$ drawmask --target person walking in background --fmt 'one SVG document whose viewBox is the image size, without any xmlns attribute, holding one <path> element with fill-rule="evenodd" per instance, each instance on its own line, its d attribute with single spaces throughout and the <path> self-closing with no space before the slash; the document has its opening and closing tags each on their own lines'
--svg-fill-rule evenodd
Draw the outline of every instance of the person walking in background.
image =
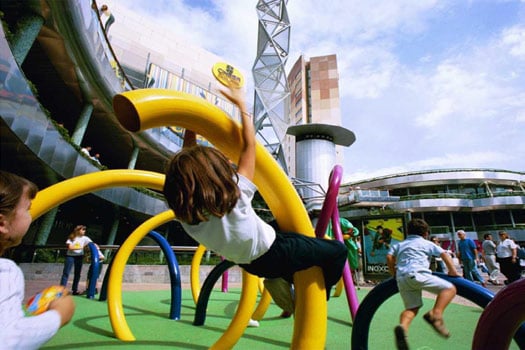
<svg viewBox="0 0 525 350">
<path fill-rule="evenodd" d="M 348 250 L 348 259 L 349 265 L 352 271 L 356 272 L 359 266 L 359 248 L 354 238 L 359 235 L 359 231 L 350 221 L 345 218 L 339 218 L 339 223 L 342 235 L 343 241 Z M 329 239 L 336 239 L 333 230 L 332 223 L 330 220 L 325 237 Z M 354 283 L 357 283 L 355 278 L 354 276 Z"/>
<path fill-rule="evenodd" d="M 74 313 L 75 307 L 73 299 L 70 295 L 64 295 L 51 302 L 47 310 L 36 316 L 26 317 L 22 305 L 23 305 L 25 289 L 23 272 L 16 263 L 8 259 L 0 258 L 0 338 L 1 342 L 0 349 L 37 349 L 41 347 L 56 334 L 59 329 L 70 321 Z M 19 245 L 27 232 L 32 220 L 29 210 L 33 199 L 37 192 L 37 187 L 31 182 L 26 179 L 11 173 L 0 171 L 0 256 L 9 248 Z"/>
<path fill-rule="evenodd" d="M 60 285 L 67 286 L 68 279 L 72 268 L 74 267 L 74 275 L 72 287 L 72 295 L 79 295 L 78 286 L 80 280 L 82 265 L 83 265 L 84 251 L 85 246 L 92 241 L 89 237 L 85 236 L 86 230 L 86 226 L 82 225 L 77 225 L 69 236 L 66 242 L 67 247 L 66 258 L 62 275 Z"/>
<path fill-rule="evenodd" d="M 496 249 L 497 261 L 500 265 L 501 271 L 507 278 L 504 282 L 506 285 L 515 281 L 521 278 L 521 269 L 519 264 L 519 260 L 517 255 L 518 245 L 511 239 L 506 231 L 501 231 L 498 233 L 500 241 Z"/>
<path fill-rule="evenodd" d="M 482 256 L 486 266 L 488 270 L 489 280 L 488 278 L 489 283 L 496 285 L 500 284 L 498 280 L 499 270 L 499 265 L 496 261 L 496 245 L 494 242 L 490 233 L 484 234 L 484 240 L 482 244 Z"/>
<path fill-rule="evenodd" d="M 364 284 L 363 262 L 362 248 L 361 239 L 361 237 L 362 236 L 358 235 L 354 237 L 355 239 L 355 243 L 358 249 L 358 267 L 356 273 L 356 285 L 359 286 Z"/>
<path fill-rule="evenodd" d="M 90 158 L 92 157 L 90 153 L 92 149 L 92 147 L 90 146 L 84 146 L 86 147 L 82 147 L 81 150 L 82 154 L 83 154 L 88 157 Z"/>
<path fill-rule="evenodd" d="M 101 14 L 105 15 L 107 19 L 106 20 L 104 25 L 104 29 L 106 33 L 106 35 L 108 34 L 110 26 L 115 22 L 115 18 L 113 14 L 110 11 L 107 5 L 105 3 L 100 9 Z"/>
<path fill-rule="evenodd" d="M 459 239 L 458 243 L 458 247 L 457 256 L 463 265 L 463 274 L 465 278 L 471 281 L 479 280 L 483 287 L 486 287 L 486 283 L 479 271 L 477 267 L 478 263 L 478 251 L 476 246 L 473 240 L 466 237 L 466 233 L 462 230 L 458 230 L 457 235 Z"/>
<path fill-rule="evenodd" d="M 100 155 L 101 154 L 97 153 L 95 155 L 90 158 L 99 165 L 101 165 L 100 159 Z"/>
<path fill-rule="evenodd" d="M 405 309 L 400 315 L 400 324 L 394 328 L 397 348 L 405 350 L 409 348 L 407 334 L 411 323 L 423 305 L 422 290 L 438 294 L 433 308 L 423 316 L 424 320 L 429 323 L 438 334 L 446 338 L 451 336 L 443 321 L 443 313 L 456 294 L 456 288 L 452 283 L 434 275 L 430 269 L 430 256 L 441 256 L 447 268 L 449 276 L 459 276 L 449 254 L 439 246 L 427 240 L 429 229 L 428 223 L 421 219 L 413 219 L 407 223 L 407 238 L 403 241 L 392 245 L 387 254 L 387 263 L 389 272 L 396 280 Z"/>
</svg>

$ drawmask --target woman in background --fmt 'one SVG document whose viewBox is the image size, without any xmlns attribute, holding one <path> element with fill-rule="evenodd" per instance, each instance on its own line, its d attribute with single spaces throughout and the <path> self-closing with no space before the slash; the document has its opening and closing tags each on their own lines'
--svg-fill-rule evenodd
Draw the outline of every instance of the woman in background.
<svg viewBox="0 0 525 350">
<path fill-rule="evenodd" d="M 67 247 L 66 258 L 60 284 L 63 286 L 67 286 L 69 275 L 72 268 L 74 265 L 74 275 L 72 287 L 72 295 L 79 295 L 78 286 L 80 280 L 84 254 L 84 248 L 92 241 L 89 237 L 85 236 L 86 230 L 86 226 L 82 225 L 77 225 L 69 236 L 66 242 Z"/>
</svg>

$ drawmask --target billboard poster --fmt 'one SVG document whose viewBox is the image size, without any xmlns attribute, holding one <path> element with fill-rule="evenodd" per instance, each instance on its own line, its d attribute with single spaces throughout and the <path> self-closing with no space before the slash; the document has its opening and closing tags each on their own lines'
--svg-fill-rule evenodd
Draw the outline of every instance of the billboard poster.
<svg viewBox="0 0 525 350">
<path fill-rule="evenodd" d="M 388 218 L 369 219 L 363 221 L 363 239 L 364 273 L 366 279 L 383 279 L 388 276 L 388 268 L 386 260 L 387 253 L 391 245 L 405 239 L 403 221 L 403 217 L 392 217 Z"/>
</svg>

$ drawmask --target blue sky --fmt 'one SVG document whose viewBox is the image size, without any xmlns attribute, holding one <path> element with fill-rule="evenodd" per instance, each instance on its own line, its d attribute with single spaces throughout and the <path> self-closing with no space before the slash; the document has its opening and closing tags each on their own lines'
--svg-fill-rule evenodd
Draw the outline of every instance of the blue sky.
<svg viewBox="0 0 525 350">
<path fill-rule="evenodd" d="M 452 168 L 488 168 L 525 171 L 525 1 L 521 0 L 394 0 L 363 1 L 355 0 L 335 0 L 323 2 L 312 0 L 290 0 L 287 7 L 291 24 L 291 42 L 288 67 L 302 54 L 311 57 L 337 53 L 343 125 L 356 134 L 357 141 L 345 151 L 344 173 L 346 181 L 357 180 L 409 171 Z M 163 1 L 113 0 L 107 5 L 126 6 L 173 30 L 178 35 L 222 57 L 249 73 L 255 57 L 257 26 L 256 1 L 239 0 Z"/>
</svg>

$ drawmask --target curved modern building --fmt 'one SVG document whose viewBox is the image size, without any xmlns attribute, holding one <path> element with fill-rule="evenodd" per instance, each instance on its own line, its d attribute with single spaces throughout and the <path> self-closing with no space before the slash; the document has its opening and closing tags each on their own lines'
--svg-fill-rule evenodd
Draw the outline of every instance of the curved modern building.
<svg viewBox="0 0 525 350">
<path fill-rule="evenodd" d="M 422 218 L 430 225 L 431 233 L 439 238 L 442 246 L 456 251 L 457 230 L 464 230 L 468 236 L 479 244 L 483 241 L 483 235 L 490 232 L 496 241 L 500 230 L 506 230 L 512 238 L 520 244 L 525 244 L 525 172 L 519 172 L 491 169 L 443 169 L 390 175 L 352 183 L 342 186 L 339 198 L 340 215 L 349 219 L 362 233 L 365 276 L 371 279 L 377 278 L 381 279 L 387 276 L 386 253 L 389 245 L 404 238 L 404 228 L 407 221 L 413 218 Z"/>
<path fill-rule="evenodd" d="M 381 205 L 379 211 L 386 208 L 397 213 L 404 213 L 408 216 L 424 218 L 434 228 L 433 233 L 452 233 L 460 229 L 481 234 L 490 231 L 505 229 L 518 240 L 525 240 L 525 219 L 525 173 L 491 169 L 446 169 L 398 174 L 347 184 L 341 191 L 349 193 L 340 197 L 340 203 L 346 201 L 340 210 L 344 212 L 346 217 L 354 218 L 362 216 L 362 208 L 367 208 L 368 213 L 377 211 L 377 202 Z"/>
<path fill-rule="evenodd" d="M 87 1 L 2 1 L 0 5 L 3 24 L 0 37 L 0 169 L 13 172 L 31 179 L 42 189 L 72 177 L 108 169 L 137 169 L 163 173 L 165 164 L 182 143 L 182 130 L 169 127 L 152 129 L 139 133 L 131 133 L 121 126 L 113 112 L 112 99 L 115 94 L 138 88 L 155 87 L 172 88 L 196 95 L 223 109 L 234 118 L 237 112 L 231 103 L 220 97 L 218 84 L 212 75 L 209 62 L 218 62 L 218 57 L 199 48 L 184 46 L 183 52 L 173 57 L 176 62 L 166 63 L 163 54 L 136 46 L 126 46 L 126 41 L 116 41 L 114 47 L 104 31 L 95 2 Z M 35 221 L 23 243 L 30 245 L 63 244 L 72 227 L 80 223 L 87 225 L 89 237 L 100 244 L 121 244 L 134 229 L 147 219 L 167 209 L 162 195 L 146 188 L 110 188 L 82 196 L 61 205 Z M 194 244 L 174 222 L 159 228 L 172 245 Z M 92 147 L 91 156 L 100 153 L 100 164 L 80 151 L 85 145 Z M 118 25 L 112 25 L 111 31 L 118 29 Z M 141 42 L 151 40 L 145 37 Z"/>
</svg>

